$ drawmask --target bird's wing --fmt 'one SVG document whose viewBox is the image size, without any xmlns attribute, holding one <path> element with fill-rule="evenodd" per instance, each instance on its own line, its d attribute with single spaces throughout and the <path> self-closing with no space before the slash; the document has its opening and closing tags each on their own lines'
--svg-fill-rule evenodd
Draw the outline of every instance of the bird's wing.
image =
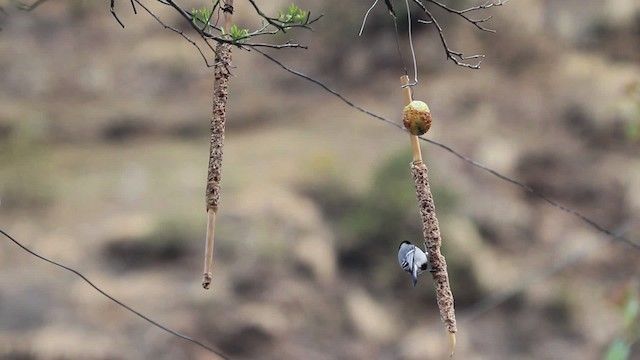
<svg viewBox="0 0 640 360">
<path fill-rule="evenodd" d="M 406 254 L 403 261 L 402 266 L 405 271 L 411 272 L 415 262 L 414 263 L 415 249 L 410 249 Z"/>
</svg>

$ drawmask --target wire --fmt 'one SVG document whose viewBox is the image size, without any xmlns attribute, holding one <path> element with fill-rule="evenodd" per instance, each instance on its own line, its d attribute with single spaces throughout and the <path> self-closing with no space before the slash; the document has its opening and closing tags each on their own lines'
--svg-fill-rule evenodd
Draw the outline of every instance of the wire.
<svg viewBox="0 0 640 360">
<path fill-rule="evenodd" d="M 408 76 L 408 71 L 406 67 L 406 63 L 405 63 L 400 44 L 400 39 L 397 18 L 394 14 L 393 19 L 395 34 L 395 39 L 397 52 L 401 63 L 403 68 L 403 73 Z"/>
<path fill-rule="evenodd" d="M 414 73 L 414 82 L 406 85 L 407 86 L 415 86 L 418 82 L 418 73 L 417 62 L 416 58 L 415 51 L 412 39 L 412 34 L 411 17 L 409 1 L 405 0 L 407 11 L 408 27 L 409 43 L 412 57 Z"/>
<path fill-rule="evenodd" d="M 80 272 L 70 267 L 47 258 L 26 247 L 2 229 L 0 229 L 0 233 L 17 245 L 25 251 L 39 259 L 49 263 L 72 273 L 79 277 L 97 291 L 104 296 L 118 305 L 153 325 L 172 335 L 192 343 L 218 356 L 223 359 L 230 359 L 219 351 L 196 340 L 162 325 L 113 297 L 96 285 Z"/>
<path fill-rule="evenodd" d="M 379 0 L 375 0 L 373 4 L 371 6 L 366 12 L 360 29 L 358 36 L 361 36 L 363 32 L 369 14 L 372 10 L 377 4 Z"/>
<path fill-rule="evenodd" d="M 640 250 L 640 245 L 632 241 L 621 235 L 617 234 L 584 215 L 578 211 L 560 204 L 538 191 L 527 185 L 519 181 L 498 172 L 458 152 L 449 146 L 434 140 L 428 139 L 420 136 L 419 139 L 436 146 L 450 153 L 473 166 L 485 171 L 495 176 L 500 179 L 510 183 L 535 196 L 554 207 L 579 219 L 593 228 L 607 235 L 616 241 L 624 243 L 637 250 Z M 319 86 L 336 97 L 349 106 L 361 112 L 386 123 L 394 126 L 406 132 L 408 132 L 402 125 L 359 106 L 354 103 L 335 90 L 321 82 L 299 71 L 293 69 L 253 46 L 252 49 L 260 54 L 286 71 L 313 83 Z"/>
<path fill-rule="evenodd" d="M 621 235 L 617 234 L 594 221 L 576 210 L 570 208 L 560 204 L 529 186 L 502 174 L 472 159 L 457 152 L 450 147 L 446 145 L 433 140 L 427 139 L 421 137 L 420 139 L 435 145 L 449 152 L 472 165 L 490 173 L 495 176 L 514 185 L 519 187 L 525 191 L 541 199 L 554 207 L 575 217 L 601 232 L 609 236 L 614 240 L 620 241 L 640 251 L 640 245 L 632 241 Z"/>
</svg>

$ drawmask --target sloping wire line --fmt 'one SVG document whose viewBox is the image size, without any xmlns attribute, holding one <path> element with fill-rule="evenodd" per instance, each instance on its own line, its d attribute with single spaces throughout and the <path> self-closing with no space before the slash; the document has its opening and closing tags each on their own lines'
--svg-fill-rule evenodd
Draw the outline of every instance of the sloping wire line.
<svg viewBox="0 0 640 360">
<path fill-rule="evenodd" d="M 442 148 L 468 163 L 485 171 L 501 179 L 514 185 L 546 202 L 554 207 L 571 215 L 579 219 L 590 226 L 607 235 L 614 240 L 620 241 L 636 249 L 640 250 L 640 245 L 623 236 L 612 231 L 599 224 L 576 210 L 573 209 L 560 204 L 543 194 L 537 191 L 530 186 L 522 183 L 512 178 L 506 176 L 468 157 L 457 152 L 450 147 L 437 141 L 421 138 L 423 140 Z"/>
<path fill-rule="evenodd" d="M 28 248 L 3 230 L 0 228 L 0 233 L 31 255 L 39 259 L 49 263 L 55 266 L 72 273 L 77 276 L 101 294 L 118 305 L 158 328 L 172 335 L 180 338 L 198 346 L 209 352 L 214 354 L 223 359 L 227 360 L 229 358 L 219 351 L 199 341 L 164 326 L 120 301 L 96 285 L 80 272 L 70 267 L 57 262 L 43 256 Z"/>
<path fill-rule="evenodd" d="M 607 235 L 616 241 L 621 242 L 637 250 L 640 250 L 640 245 L 621 235 L 615 233 L 578 211 L 563 205 L 548 197 L 530 186 L 523 183 L 517 180 L 502 174 L 458 152 L 451 147 L 437 141 L 425 138 L 420 136 L 420 140 L 439 147 L 471 165 L 487 172 L 506 182 L 510 183 L 535 196 L 556 208 L 577 218 L 591 227 Z M 301 72 L 287 66 L 275 58 L 252 46 L 252 50 L 260 54 L 286 71 L 294 75 L 311 82 L 317 85 L 326 91 L 335 96 L 347 105 L 363 113 L 402 130 L 408 132 L 401 124 L 374 113 L 354 103 L 335 90 L 323 83 Z"/>
<path fill-rule="evenodd" d="M 360 29 L 358 36 L 361 36 L 364 30 L 367 19 L 370 13 L 377 4 L 379 0 L 375 0 L 374 2 L 366 12 Z"/>
</svg>

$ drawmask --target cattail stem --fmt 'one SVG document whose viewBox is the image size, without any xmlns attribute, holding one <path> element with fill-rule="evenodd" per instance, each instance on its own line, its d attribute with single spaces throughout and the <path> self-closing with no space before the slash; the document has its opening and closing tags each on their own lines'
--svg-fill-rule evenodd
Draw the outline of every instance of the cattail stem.
<svg viewBox="0 0 640 360">
<path fill-rule="evenodd" d="M 421 150 L 419 143 L 419 139 L 418 136 L 412 135 L 410 133 L 410 139 L 412 148 L 413 158 L 413 162 L 422 161 L 422 157 Z"/>
<path fill-rule="evenodd" d="M 212 281 L 212 267 L 214 244 L 215 225 L 216 219 L 216 211 L 213 209 L 209 209 L 207 212 L 207 223 L 205 245 L 205 260 L 203 280 L 202 284 L 205 289 L 209 288 Z"/>
<path fill-rule="evenodd" d="M 412 134 L 409 134 L 412 148 L 413 157 L 413 161 L 422 161 L 422 157 L 421 150 L 418 137 Z M 403 92 L 405 105 L 408 105 L 412 100 L 411 88 L 408 86 L 409 82 L 409 76 L 405 75 L 401 77 L 401 82 L 404 87 Z"/>
<path fill-rule="evenodd" d="M 441 237 L 432 194 L 430 188 L 428 177 L 428 170 L 422 159 L 418 136 L 410 135 L 413 153 L 413 161 L 411 165 L 411 170 L 423 225 L 423 235 L 428 253 L 429 261 L 433 269 L 432 276 L 435 283 L 437 302 L 442 320 L 445 324 L 449 333 L 450 352 L 452 356 L 456 341 L 455 334 L 457 330 L 454 307 L 454 300 L 451 290 L 445 258 L 441 253 Z M 412 101 L 411 90 L 407 85 L 409 81 L 409 76 L 401 76 L 401 82 L 404 87 L 405 104 L 407 105 Z"/>
<path fill-rule="evenodd" d="M 204 272 L 202 284 L 203 288 L 208 289 L 212 281 L 212 270 L 216 216 L 220 200 L 220 187 L 223 150 L 225 135 L 226 107 L 229 93 L 228 84 L 230 75 L 229 68 L 231 64 L 231 45 L 227 43 L 217 43 L 215 50 L 216 56 L 214 68 L 214 83 L 213 112 L 211 124 L 210 148 L 206 191 L 205 195 L 207 215 L 207 226 L 205 240 L 205 251 Z M 226 4 L 232 9 L 224 12 L 224 27 L 228 34 L 231 27 L 233 0 L 227 0 Z"/>
</svg>

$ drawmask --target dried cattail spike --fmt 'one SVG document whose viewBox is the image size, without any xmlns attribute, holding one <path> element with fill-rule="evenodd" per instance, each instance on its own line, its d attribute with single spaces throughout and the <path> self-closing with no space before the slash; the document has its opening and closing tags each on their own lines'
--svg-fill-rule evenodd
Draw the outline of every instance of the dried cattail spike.
<svg viewBox="0 0 640 360">
<path fill-rule="evenodd" d="M 208 289 L 212 281 L 212 269 L 216 215 L 220 201 L 220 186 L 224 143 L 225 137 L 226 107 L 229 93 L 228 86 L 230 74 L 229 68 L 232 56 L 231 45 L 227 43 L 219 43 L 216 47 L 216 62 L 214 68 L 214 81 L 213 112 L 211 123 L 210 150 L 205 198 L 207 214 L 207 226 L 205 238 L 205 258 L 202 285 L 204 289 Z M 231 14 L 225 13 L 225 22 L 228 29 L 231 25 Z M 234 1 L 228 0 L 227 4 L 232 5 Z"/>
<path fill-rule="evenodd" d="M 423 235 L 426 243 L 430 263 L 434 270 L 432 276 L 435 282 L 437 301 L 440 312 L 441 319 L 445 324 L 449 333 L 456 333 L 457 330 L 454 307 L 454 301 L 450 286 L 445 258 L 441 253 L 441 237 L 432 194 L 430 190 L 426 165 L 421 161 L 414 161 L 411 166 L 412 175 L 416 189 L 416 194 L 418 199 L 420 212 L 423 224 Z"/>
</svg>

